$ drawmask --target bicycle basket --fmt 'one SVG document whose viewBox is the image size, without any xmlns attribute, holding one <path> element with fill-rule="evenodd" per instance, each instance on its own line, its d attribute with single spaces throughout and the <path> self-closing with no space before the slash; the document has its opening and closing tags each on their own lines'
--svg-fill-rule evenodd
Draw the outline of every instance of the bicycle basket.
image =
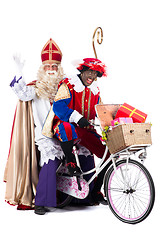
<svg viewBox="0 0 160 240">
<path fill-rule="evenodd" d="M 130 123 L 126 124 L 121 124 L 113 128 L 107 132 L 107 138 L 106 143 L 109 149 L 110 153 L 114 154 L 115 153 L 124 149 L 132 145 L 144 145 L 148 144 L 150 145 L 152 144 L 151 135 L 151 124 L 147 123 L 136 123 L 128 124 Z"/>
</svg>

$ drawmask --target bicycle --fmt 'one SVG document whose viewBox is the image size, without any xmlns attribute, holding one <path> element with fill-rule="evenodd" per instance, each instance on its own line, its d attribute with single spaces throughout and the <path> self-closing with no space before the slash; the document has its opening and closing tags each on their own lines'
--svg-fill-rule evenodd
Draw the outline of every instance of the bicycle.
<svg viewBox="0 0 160 240">
<path fill-rule="evenodd" d="M 83 199 L 87 197 L 89 193 L 89 186 L 90 184 L 104 168 L 108 165 L 104 178 L 104 192 L 110 208 L 112 212 L 117 218 L 123 222 L 131 224 L 139 223 L 145 219 L 150 213 L 153 207 L 155 198 L 155 189 L 153 180 L 149 172 L 143 164 L 147 156 L 147 148 L 151 145 L 148 144 L 144 145 L 133 145 L 126 148 L 114 154 L 111 154 L 109 158 L 105 162 L 104 160 L 106 156 L 108 151 L 108 147 L 106 147 L 103 157 L 97 166 L 91 170 L 86 172 L 83 172 L 80 178 L 74 177 L 70 177 L 66 175 L 66 171 L 62 164 L 61 164 L 57 170 L 57 176 L 58 182 L 57 187 L 58 191 L 62 192 L 66 194 L 66 196 L 61 202 L 57 204 L 57 207 L 61 208 L 69 204 L 73 197 Z M 94 173 L 92 177 L 88 181 L 84 180 L 83 176 L 91 173 Z M 80 167 L 77 151 L 74 145 L 74 152 L 77 163 Z M 138 157 L 139 161 L 131 158 L 137 154 L 140 155 Z"/>
</svg>

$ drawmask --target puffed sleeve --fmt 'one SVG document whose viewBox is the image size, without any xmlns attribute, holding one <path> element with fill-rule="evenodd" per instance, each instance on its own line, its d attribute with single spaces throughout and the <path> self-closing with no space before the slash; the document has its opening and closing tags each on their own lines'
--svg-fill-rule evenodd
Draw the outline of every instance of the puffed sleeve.
<svg viewBox="0 0 160 240">
<path fill-rule="evenodd" d="M 63 83 L 58 90 L 58 91 L 55 97 L 53 105 L 53 110 L 56 115 L 63 121 L 69 122 L 73 122 L 77 123 L 81 117 L 83 117 L 82 115 L 75 110 L 68 107 L 69 104 L 72 98 L 72 95 L 68 87 L 65 83 Z"/>
</svg>

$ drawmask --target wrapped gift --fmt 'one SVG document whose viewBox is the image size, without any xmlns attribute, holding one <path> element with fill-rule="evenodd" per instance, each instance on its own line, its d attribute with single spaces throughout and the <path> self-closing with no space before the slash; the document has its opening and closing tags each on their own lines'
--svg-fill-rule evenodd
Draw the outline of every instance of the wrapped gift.
<svg viewBox="0 0 160 240">
<path fill-rule="evenodd" d="M 107 126 L 111 126 L 111 122 L 114 118 L 115 120 L 115 116 L 118 110 L 122 104 L 97 104 L 95 107 L 96 113 L 98 118 L 100 122 L 101 128 L 103 129 Z"/>
<path fill-rule="evenodd" d="M 114 126 L 119 124 L 132 123 L 133 123 L 133 119 L 131 118 L 125 117 L 127 118 L 123 117 L 118 117 L 120 118 L 117 118 L 111 121 L 111 125 Z"/>
<path fill-rule="evenodd" d="M 118 109 L 118 111 L 115 117 L 115 118 L 124 117 L 128 117 L 132 118 L 134 123 L 144 123 L 147 117 L 147 114 L 146 114 L 135 108 L 125 103 Z"/>
</svg>

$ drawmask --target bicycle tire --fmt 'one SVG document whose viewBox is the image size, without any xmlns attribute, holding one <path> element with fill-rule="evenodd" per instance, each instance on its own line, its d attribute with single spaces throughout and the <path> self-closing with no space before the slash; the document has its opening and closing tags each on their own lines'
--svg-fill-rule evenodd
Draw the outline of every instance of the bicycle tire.
<svg viewBox="0 0 160 240">
<path fill-rule="evenodd" d="M 123 222 L 130 224 L 136 224 L 141 222 L 148 217 L 153 207 L 155 198 L 155 189 L 153 180 L 149 172 L 140 162 L 130 159 L 128 163 L 128 167 L 126 167 L 126 160 L 121 160 L 116 163 L 117 172 L 115 175 L 115 172 L 113 166 L 111 166 L 105 176 L 104 181 L 104 189 L 105 195 L 108 201 L 109 206 L 112 212 L 117 218 Z M 126 183 L 127 189 L 124 190 L 124 174 L 126 174 Z M 134 174 L 137 179 L 133 179 Z M 117 180 L 116 174 L 119 178 L 117 182 Z"/>
<path fill-rule="evenodd" d="M 55 207 L 60 208 L 62 208 L 68 205 L 70 205 L 68 204 L 72 201 L 73 197 L 69 195 L 59 191 L 58 189 L 57 191 L 57 195 L 56 193 L 57 197 L 57 206 Z"/>
</svg>

